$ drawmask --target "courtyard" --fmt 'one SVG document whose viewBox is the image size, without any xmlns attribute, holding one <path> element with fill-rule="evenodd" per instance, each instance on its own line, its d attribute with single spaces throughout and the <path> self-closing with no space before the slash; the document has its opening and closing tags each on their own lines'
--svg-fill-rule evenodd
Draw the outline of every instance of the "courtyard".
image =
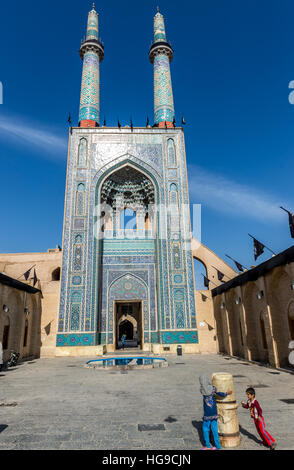
<svg viewBox="0 0 294 470">
<path fill-rule="evenodd" d="M 85 363 L 92 358 L 60 358 L 40 359 L 21 363 L 16 367 L 0 373 L 0 450 L 133 450 L 142 449 L 165 450 L 197 450 L 202 448 L 202 398 L 199 391 L 199 374 L 204 373 L 210 376 L 214 372 L 227 372 L 233 374 L 237 401 L 246 400 L 245 389 L 250 385 L 256 388 L 257 398 L 261 405 L 267 428 L 277 441 L 277 450 L 294 450 L 294 388 L 293 375 L 286 371 L 273 369 L 233 358 L 217 355 L 186 355 L 182 356 L 168 355 L 169 367 L 137 370 L 98 370 L 86 368 Z M 240 406 L 238 410 L 241 438 L 240 450 L 263 450 L 248 411 Z"/>
</svg>

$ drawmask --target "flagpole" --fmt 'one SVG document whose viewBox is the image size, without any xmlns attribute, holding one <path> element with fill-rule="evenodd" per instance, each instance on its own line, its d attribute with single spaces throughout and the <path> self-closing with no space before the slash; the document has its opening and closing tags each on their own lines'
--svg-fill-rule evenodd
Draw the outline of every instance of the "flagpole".
<svg viewBox="0 0 294 470">
<path fill-rule="evenodd" d="M 291 212 L 281 206 L 280 207 L 280 208 L 289 214 L 291 214 Z"/>
<path fill-rule="evenodd" d="M 274 252 L 265 245 L 263 244 L 264 247 L 269 251 L 276 256 L 276 253 Z M 249 236 L 254 240 L 255 240 L 257 239 L 248 233 Z"/>
</svg>

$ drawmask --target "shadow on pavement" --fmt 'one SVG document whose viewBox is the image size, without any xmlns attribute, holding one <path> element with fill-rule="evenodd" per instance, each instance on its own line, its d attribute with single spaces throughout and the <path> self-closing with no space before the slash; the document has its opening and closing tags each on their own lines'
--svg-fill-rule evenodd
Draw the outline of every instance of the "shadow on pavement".
<svg viewBox="0 0 294 470">
<path fill-rule="evenodd" d="M 252 440 L 258 444 L 261 444 L 261 441 L 253 434 L 248 431 L 240 425 L 239 427 L 240 431 L 241 434 L 247 437 Z"/>
<path fill-rule="evenodd" d="M 204 446 L 205 444 L 204 442 L 202 428 L 203 422 L 202 420 L 200 421 L 192 421 L 192 423 L 193 427 L 197 430 L 199 437 L 199 439 L 202 445 Z"/>
<path fill-rule="evenodd" d="M 4 431 L 8 426 L 9 425 L 4 425 L 0 424 L 0 433 Z"/>
</svg>

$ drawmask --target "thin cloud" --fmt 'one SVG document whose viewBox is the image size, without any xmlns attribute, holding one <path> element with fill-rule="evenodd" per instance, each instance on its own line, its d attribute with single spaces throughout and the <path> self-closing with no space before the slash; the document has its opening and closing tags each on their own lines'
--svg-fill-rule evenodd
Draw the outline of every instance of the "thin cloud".
<svg viewBox="0 0 294 470">
<path fill-rule="evenodd" d="M 221 175 L 216 175 L 194 165 L 189 165 L 189 186 L 191 203 L 202 203 L 220 212 L 230 213 L 243 218 L 245 217 L 258 220 L 275 222 L 284 220 L 284 215 L 279 207 L 283 205 L 283 201 L 279 200 L 274 196 L 258 189 L 237 183 Z"/>
<path fill-rule="evenodd" d="M 13 118 L 0 117 L 0 137 L 7 139 L 19 145 L 25 143 L 34 148 L 45 150 L 47 154 L 54 154 L 58 159 L 62 156 L 66 157 L 66 152 L 67 144 L 66 139 L 50 131 L 42 129 L 39 125 L 27 124 L 23 124 L 24 118 Z"/>
</svg>

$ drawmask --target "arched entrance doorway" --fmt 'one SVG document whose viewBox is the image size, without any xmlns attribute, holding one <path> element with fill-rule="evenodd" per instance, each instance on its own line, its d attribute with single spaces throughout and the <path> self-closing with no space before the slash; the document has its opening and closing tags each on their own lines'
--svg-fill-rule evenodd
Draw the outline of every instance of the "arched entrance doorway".
<svg viewBox="0 0 294 470">
<path fill-rule="evenodd" d="M 122 346 L 122 337 L 124 334 L 126 339 L 125 348 L 136 348 L 142 346 L 142 321 L 141 306 L 141 302 L 121 302 L 117 301 L 115 310 L 116 312 L 116 317 L 115 321 L 116 325 L 116 348 L 121 350 Z"/>
<path fill-rule="evenodd" d="M 119 338 L 121 339 L 123 335 L 125 335 L 127 341 L 133 340 L 134 334 L 134 328 L 131 322 L 127 320 L 125 320 L 119 324 Z"/>
</svg>

